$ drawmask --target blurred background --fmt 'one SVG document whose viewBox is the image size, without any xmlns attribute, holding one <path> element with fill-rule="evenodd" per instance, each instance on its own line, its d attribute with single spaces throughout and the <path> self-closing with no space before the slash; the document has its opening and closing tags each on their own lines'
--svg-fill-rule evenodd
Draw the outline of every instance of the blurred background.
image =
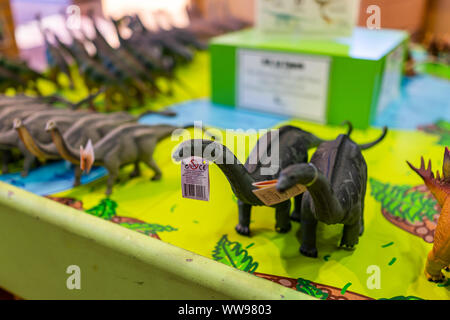
<svg viewBox="0 0 450 320">
<path fill-rule="evenodd" d="M 97 15 L 117 18 L 138 13 L 148 28 L 154 27 L 154 14 L 164 12 L 170 15 L 172 23 L 180 27 L 188 25 L 189 18 L 185 8 L 191 1 L 205 18 L 217 19 L 220 15 L 229 14 L 250 24 L 254 24 L 255 0 L 159 0 L 144 1 L 136 0 L 39 0 L 0 0 L 0 21 L 2 21 L 2 37 L 9 38 L 0 47 L 1 52 L 11 56 L 20 56 L 28 61 L 31 67 L 41 70 L 45 67 L 46 62 L 45 58 L 44 41 L 38 29 L 36 21 L 36 14 L 42 14 L 44 26 L 57 32 L 64 39 L 64 30 L 61 26 L 63 19 L 61 14 L 72 4 L 78 5 L 81 9 L 81 15 L 85 14 L 90 10 L 94 10 Z M 425 41 L 427 36 L 447 37 L 450 33 L 450 0 L 362 0 L 359 21 L 359 26 L 365 26 L 368 15 L 366 8 L 372 4 L 380 5 L 382 15 L 381 23 L 383 28 L 391 28 L 407 30 L 415 41 Z M 110 39 L 113 43 L 115 39 Z"/>
</svg>

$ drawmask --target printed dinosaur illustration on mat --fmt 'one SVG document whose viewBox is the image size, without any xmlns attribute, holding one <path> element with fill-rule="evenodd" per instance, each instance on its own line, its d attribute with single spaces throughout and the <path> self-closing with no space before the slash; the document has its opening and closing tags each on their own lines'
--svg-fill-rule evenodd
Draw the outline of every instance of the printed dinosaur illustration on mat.
<svg viewBox="0 0 450 320">
<path fill-rule="evenodd" d="M 243 248 L 242 244 L 238 242 L 232 242 L 228 239 L 227 235 L 223 235 L 216 245 L 214 250 L 212 254 L 213 259 L 217 261 L 233 267 L 246 272 L 252 273 L 256 270 L 258 266 L 258 262 L 253 261 L 253 257 L 249 255 L 247 249 L 250 247 Z"/>
<path fill-rule="evenodd" d="M 450 144 L 450 122 L 448 121 L 443 120 L 439 120 L 432 124 L 433 125 L 420 126 L 418 129 L 427 133 L 440 136 L 440 140 L 436 143 L 443 146 L 449 146 Z"/>
<path fill-rule="evenodd" d="M 412 187 L 407 185 L 392 185 L 387 183 L 383 183 L 375 179 L 370 178 L 371 190 L 371 194 L 377 201 L 381 203 L 381 212 L 386 219 L 398 227 L 412 234 L 422 238 L 425 242 L 432 243 L 434 240 L 434 235 L 439 217 L 440 207 L 437 201 L 425 185 Z"/>
<path fill-rule="evenodd" d="M 47 196 L 46 198 L 53 200 L 76 209 L 84 211 L 90 214 L 101 218 L 105 220 L 110 221 L 119 225 L 135 231 L 140 232 L 151 237 L 161 240 L 157 232 L 168 232 L 177 231 L 178 229 L 168 225 L 167 226 L 156 224 L 150 224 L 134 218 L 115 215 L 118 204 L 114 201 L 108 198 L 101 200 L 99 204 L 87 210 L 83 210 L 83 204 L 81 201 L 71 198 L 64 198 Z"/>
</svg>

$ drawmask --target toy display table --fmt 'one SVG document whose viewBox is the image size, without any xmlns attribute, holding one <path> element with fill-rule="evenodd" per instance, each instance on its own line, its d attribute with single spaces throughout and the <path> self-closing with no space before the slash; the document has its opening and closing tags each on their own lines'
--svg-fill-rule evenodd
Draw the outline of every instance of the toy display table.
<svg viewBox="0 0 450 320">
<path fill-rule="evenodd" d="M 181 198 L 180 165 L 171 161 L 171 153 L 180 141 L 163 140 L 155 151 L 155 160 L 162 169 L 163 180 L 151 183 L 152 171 L 143 167 L 143 177 L 128 179 L 131 167 L 123 169 L 111 197 L 105 198 L 105 179 L 101 175 L 74 189 L 64 181 L 73 179 L 63 165 L 53 173 L 50 193 L 44 184 L 39 188 L 31 183 L 40 193 L 72 207 L 66 206 L 26 191 L 29 182 L 12 175 L 0 179 L 9 182 L 0 184 L 0 286 L 25 299 L 230 299 L 450 299 L 449 283 L 437 284 L 428 282 L 422 274 L 427 254 L 430 249 L 438 211 L 435 201 L 423 186 L 421 180 L 406 166 L 405 159 L 417 165 L 422 155 L 433 160 L 433 168 L 441 166 L 443 145 L 448 142 L 448 113 L 428 112 L 422 119 L 420 130 L 411 127 L 406 130 L 392 128 L 385 141 L 378 146 L 363 153 L 367 161 L 369 181 L 365 204 L 365 232 L 355 250 L 349 251 L 337 248 L 342 227 L 319 224 L 318 233 L 319 258 L 315 259 L 300 256 L 297 235 L 300 224 L 293 222 L 293 229 L 285 235 L 274 232 L 274 209 L 263 207 L 254 208 L 251 221 L 252 237 L 239 236 L 233 229 L 237 222 L 237 205 L 226 178 L 215 165 L 210 165 L 211 197 L 209 202 Z M 306 122 L 283 116 L 213 105 L 201 97 L 208 97 L 208 56 L 200 56 L 200 60 L 182 73 L 183 80 L 195 85 L 196 97 L 175 98 L 172 103 L 184 102 L 172 107 L 180 114 L 170 122 L 183 126 L 195 119 L 204 121 L 204 125 L 220 129 L 276 128 L 284 124 L 291 124 L 312 132 L 325 139 L 333 139 L 346 128 Z M 73 265 L 79 266 L 81 271 L 81 290 L 69 290 L 66 285 L 68 277 L 67 268 Z M 371 141 L 381 133 L 379 127 L 366 130 L 355 130 L 351 138 L 360 143 Z M 396 110 L 402 113 L 379 120 L 380 125 L 403 118 L 405 123 L 411 114 L 424 112 L 417 109 L 405 111 L 400 105 Z M 368 280 L 375 265 L 380 271 L 380 288 L 368 287 Z M 423 78 L 406 82 L 403 92 L 407 96 L 409 86 L 422 84 Z M 142 118 L 143 123 L 159 123 L 159 117 Z M 448 111 L 448 101 L 441 99 L 435 104 Z M 442 88 L 450 86 L 447 81 L 439 80 Z M 49 173 L 45 166 L 34 171 Z M 241 151 L 243 159 L 247 156 L 248 149 Z M 239 139 L 244 134 L 235 132 Z"/>
</svg>

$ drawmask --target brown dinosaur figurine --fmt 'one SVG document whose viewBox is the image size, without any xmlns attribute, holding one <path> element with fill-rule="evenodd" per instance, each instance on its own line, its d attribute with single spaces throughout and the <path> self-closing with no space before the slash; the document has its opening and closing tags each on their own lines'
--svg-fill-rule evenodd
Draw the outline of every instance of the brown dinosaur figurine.
<svg viewBox="0 0 450 320">
<path fill-rule="evenodd" d="M 436 177 L 432 171 L 430 159 L 427 170 L 422 156 L 421 160 L 421 165 L 420 170 L 407 161 L 408 165 L 424 180 L 425 184 L 437 200 L 442 209 L 435 232 L 433 248 L 428 255 L 425 270 L 425 274 L 429 281 L 438 282 L 445 281 L 445 277 L 441 269 L 449 270 L 450 262 L 450 153 L 447 146 L 445 149 L 443 164 L 443 176 L 442 178 L 437 170 Z"/>
</svg>

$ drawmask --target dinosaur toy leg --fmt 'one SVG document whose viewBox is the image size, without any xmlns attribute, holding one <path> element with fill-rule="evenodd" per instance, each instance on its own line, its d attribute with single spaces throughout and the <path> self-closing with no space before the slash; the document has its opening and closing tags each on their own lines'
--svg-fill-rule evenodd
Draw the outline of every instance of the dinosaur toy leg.
<svg viewBox="0 0 450 320">
<path fill-rule="evenodd" d="M 428 257 L 425 269 L 425 274 L 430 281 L 437 282 L 444 281 L 445 279 L 442 270 L 450 265 L 450 197 L 447 197 L 441 212 L 435 232 L 433 248 L 428 255 Z"/>
<path fill-rule="evenodd" d="M 350 216 L 355 218 L 350 222 L 344 224 L 343 233 L 341 240 L 340 246 L 346 248 L 353 249 L 355 245 L 359 243 L 359 236 L 361 235 L 363 227 L 362 216 L 363 218 L 363 209 L 359 206 L 352 209 Z"/>
<path fill-rule="evenodd" d="M 235 230 L 240 234 L 245 236 L 249 236 L 250 234 L 250 230 L 249 226 L 250 224 L 251 208 L 252 206 L 243 202 L 240 200 L 238 200 L 239 220 L 239 222 L 237 226 L 236 224 Z"/>
<path fill-rule="evenodd" d="M 134 178 L 140 176 L 141 174 L 140 167 L 139 163 L 141 162 L 137 161 L 134 166 L 134 168 L 133 172 L 130 173 L 130 178 Z"/>
<path fill-rule="evenodd" d="M 73 186 L 75 187 L 81 185 L 81 179 L 82 171 L 80 167 L 81 166 L 76 165 L 74 171 L 75 169 L 75 178 Z"/>
<path fill-rule="evenodd" d="M 107 189 L 105 193 L 107 196 L 111 195 L 114 184 L 119 174 L 120 166 L 120 161 L 117 157 L 117 155 L 113 155 L 105 158 L 105 166 L 109 173 L 107 183 Z"/>
<path fill-rule="evenodd" d="M 348 224 L 344 225 L 343 234 L 340 245 L 341 247 L 350 248 L 352 249 L 358 243 L 361 230 L 361 222 L 358 220 L 356 223 L 352 224 Z"/>
<path fill-rule="evenodd" d="M 162 177 L 162 172 L 158 166 L 153 158 L 152 157 L 147 161 L 147 165 L 155 172 L 155 174 L 151 179 L 152 181 L 156 181 L 161 179 Z"/>
<path fill-rule="evenodd" d="M 318 221 L 314 217 L 309 207 L 306 203 L 303 203 L 302 208 L 301 233 L 301 241 L 300 253 L 304 255 L 304 256 L 316 258 L 318 256 L 318 252 L 316 246 L 316 230 Z"/>
<path fill-rule="evenodd" d="M 294 198 L 294 210 L 291 215 L 291 220 L 299 222 L 301 221 L 301 206 L 303 194 L 300 194 Z"/>
<path fill-rule="evenodd" d="M 290 219 L 289 214 L 290 213 L 291 201 L 289 200 L 276 205 L 276 223 L 275 230 L 279 233 L 286 233 L 290 231 L 291 227 Z"/>
<path fill-rule="evenodd" d="M 21 173 L 22 178 L 23 177 L 27 177 L 36 159 L 31 153 L 26 153 L 25 156 L 23 165 L 23 169 Z"/>
<path fill-rule="evenodd" d="M 1 169 L 2 174 L 4 174 L 8 173 L 9 169 L 8 170 L 8 165 L 11 160 L 12 156 L 11 152 L 8 150 L 6 150 L 1 152 L 2 158 L 2 171 Z"/>
</svg>

